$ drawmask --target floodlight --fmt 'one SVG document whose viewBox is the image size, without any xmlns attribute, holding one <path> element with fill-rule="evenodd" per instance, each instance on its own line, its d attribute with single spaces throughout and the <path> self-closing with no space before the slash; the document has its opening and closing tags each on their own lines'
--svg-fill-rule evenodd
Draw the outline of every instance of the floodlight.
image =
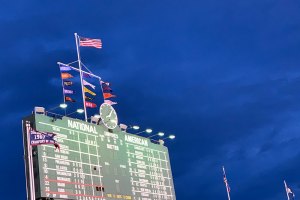
<svg viewBox="0 0 300 200">
<path fill-rule="evenodd" d="M 68 105 L 64 103 L 63 103 L 59 105 L 59 107 L 64 109 L 67 108 Z"/>
<path fill-rule="evenodd" d="M 131 127 L 135 130 L 138 130 L 140 127 L 136 125 L 135 125 Z"/>
<path fill-rule="evenodd" d="M 83 109 L 77 109 L 77 111 L 76 112 L 80 114 L 85 112 L 84 111 Z"/>
<path fill-rule="evenodd" d="M 175 139 L 175 135 L 169 135 L 168 138 L 171 139 Z"/>
<path fill-rule="evenodd" d="M 152 129 L 149 129 L 149 128 L 145 130 L 145 132 L 150 133 L 152 133 Z"/>
<path fill-rule="evenodd" d="M 157 135 L 161 137 L 165 135 L 164 134 L 163 132 L 158 132 L 158 134 Z"/>
</svg>

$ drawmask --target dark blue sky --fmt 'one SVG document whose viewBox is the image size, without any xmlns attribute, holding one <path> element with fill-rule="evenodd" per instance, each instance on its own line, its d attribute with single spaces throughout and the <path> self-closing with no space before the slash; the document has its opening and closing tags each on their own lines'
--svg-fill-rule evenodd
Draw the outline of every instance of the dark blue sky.
<svg viewBox="0 0 300 200">
<path fill-rule="evenodd" d="M 8 199 L 13 196 L 17 199 L 25 199 L 25 186 L 21 126 L 21 118 L 31 112 L 34 106 L 38 105 L 50 108 L 59 104 L 62 98 L 57 61 L 70 62 L 77 60 L 73 32 L 90 37 L 101 38 L 103 42 L 103 50 L 85 49 L 82 53 L 83 60 L 93 72 L 113 83 L 113 88 L 118 97 L 116 109 L 122 122 L 129 124 L 136 123 L 143 127 L 150 126 L 156 131 L 160 130 L 177 135 L 176 141 L 168 141 L 177 196 L 178 200 L 197 199 L 218 200 L 227 198 L 223 181 L 221 165 L 225 165 L 233 199 L 252 200 L 281 200 L 286 198 L 283 183 L 284 178 L 300 197 L 300 132 L 300 2 L 295 0 L 255 0 L 249 1 L 225 0 L 166 0 L 162 1 L 128 0 L 117 1 L 113 0 L 81 1 L 24 1 L 3 1 L 0 10 L 1 42 L 0 57 L 1 63 L 0 84 L 1 90 L 0 99 L 3 116 L 0 125 L 2 132 L 0 143 L 0 149 L 3 154 L 0 168 L 2 172 L 1 199 Z"/>
</svg>

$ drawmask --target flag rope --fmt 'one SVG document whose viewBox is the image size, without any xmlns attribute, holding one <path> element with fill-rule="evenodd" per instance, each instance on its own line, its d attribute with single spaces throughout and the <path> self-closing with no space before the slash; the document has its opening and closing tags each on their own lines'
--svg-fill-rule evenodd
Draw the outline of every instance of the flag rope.
<svg viewBox="0 0 300 200">
<path fill-rule="evenodd" d="M 78 62 L 78 60 L 71 62 L 64 65 L 68 65 L 73 64 Z"/>
</svg>

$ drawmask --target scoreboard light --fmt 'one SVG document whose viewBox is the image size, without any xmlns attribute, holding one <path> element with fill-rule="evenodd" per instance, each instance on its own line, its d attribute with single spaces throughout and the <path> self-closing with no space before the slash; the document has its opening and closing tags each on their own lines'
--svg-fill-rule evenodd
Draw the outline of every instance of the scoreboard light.
<svg viewBox="0 0 300 200">
<path fill-rule="evenodd" d="M 85 111 L 82 109 L 77 109 L 76 112 L 81 114 L 82 113 Z"/>
<path fill-rule="evenodd" d="M 67 108 L 68 105 L 64 103 L 63 103 L 59 105 L 59 107 L 64 109 Z"/>
<path fill-rule="evenodd" d="M 149 128 L 144 131 L 147 133 L 152 133 L 152 129 L 149 129 Z"/>
<path fill-rule="evenodd" d="M 159 132 L 157 135 L 161 137 L 165 135 L 164 134 L 163 132 Z"/>
<path fill-rule="evenodd" d="M 162 140 L 167 139 L 171 139 L 171 140 L 175 139 L 175 135 L 171 134 L 173 135 L 170 135 L 161 139 Z"/>
<path fill-rule="evenodd" d="M 175 139 L 175 135 L 169 135 L 168 138 L 171 139 Z"/>
<path fill-rule="evenodd" d="M 164 133 L 163 132 L 159 132 L 156 134 L 148 137 L 146 138 L 151 138 L 155 136 L 160 136 L 160 137 L 164 136 Z"/>
<path fill-rule="evenodd" d="M 145 132 L 148 133 L 152 133 L 152 129 L 148 128 L 146 130 L 135 133 L 137 135 Z"/>
<path fill-rule="evenodd" d="M 140 127 L 136 125 L 135 125 L 131 127 L 135 130 L 139 130 Z"/>
</svg>

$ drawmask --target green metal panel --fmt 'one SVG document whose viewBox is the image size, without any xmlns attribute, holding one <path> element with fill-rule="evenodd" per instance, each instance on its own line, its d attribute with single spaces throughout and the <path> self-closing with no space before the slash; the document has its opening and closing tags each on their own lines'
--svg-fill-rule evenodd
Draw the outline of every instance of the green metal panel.
<svg viewBox="0 0 300 200">
<path fill-rule="evenodd" d="M 116 199 L 139 200 L 176 200 L 168 152 L 167 148 L 162 145 L 152 143 L 149 139 L 124 132 L 117 128 L 112 131 L 110 131 L 101 125 L 96 125 L 72 118 L 64 117 L 60 119 L 53 120 L 53 118 L 44 115 L 36 114 L 34 125 L 37 131 L 51 132 L 57 134 L 56 138 L 61 147 L 60 151 L 52 145 L 41 145 L 35 148 L 34 164 L 35 168 L 36 194 L 36 198 L 70 199 L 87 200 L 97 200 L 104 199 L 109 200 Z"/>
</svg>

